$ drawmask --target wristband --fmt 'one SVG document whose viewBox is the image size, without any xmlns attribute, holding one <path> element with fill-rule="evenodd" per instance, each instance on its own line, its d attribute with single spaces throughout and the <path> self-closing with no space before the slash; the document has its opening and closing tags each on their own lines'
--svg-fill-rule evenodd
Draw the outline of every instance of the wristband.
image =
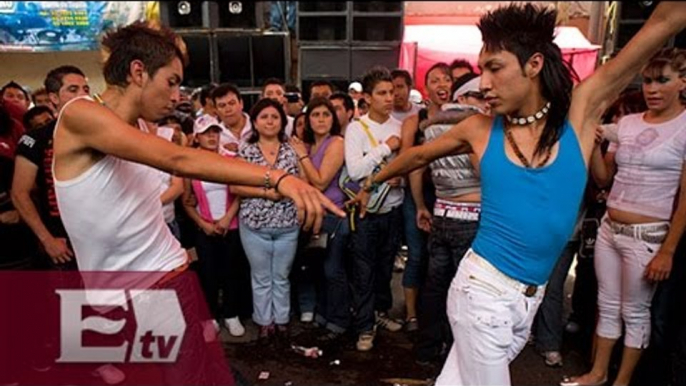
<svg viewBox="0 0 686 386">
<path fill-rule="evenodd" d="M 289 176 L 291 176 L 291 174 L 287 173 L 285 173 L 279 177 L 276 182 L 274 186 L 274 190 L 278 193 L 278 188 L 282 180 Z"/>
<path fill-rule="evenodd" d="M 305 155 L 303 156 L 298 158 L 298 161 L 301 162 L 303 162 L 301 161 L 307 158 L 309 158 L 309 155 Z"/>
<path fill-rule="evenodd" d="M 370 193 L 371 193 L 377 190 L 377 189 L 381 184 L 373 181 L 373 176 L 370 176 L 365 182 L 365 183 L 362 188 L 365 192 Z"/>
</svg>

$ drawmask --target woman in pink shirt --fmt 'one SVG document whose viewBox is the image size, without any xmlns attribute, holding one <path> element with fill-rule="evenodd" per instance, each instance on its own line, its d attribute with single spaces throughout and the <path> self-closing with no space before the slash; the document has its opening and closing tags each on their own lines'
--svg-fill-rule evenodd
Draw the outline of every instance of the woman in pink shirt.
<svg viewBox="0 0 686 386">
<path fill-rule="evenodd" d="M 228 185 L 219 183 L 187 179 L 185 194 L 189 195 L 192 190 L 198 205 L 189 205 L 191 200 L 184 200 L 184 207 L 189 216 L 198 226 L 196 249 L 198 256 L 198 273 L 211 315 L 215 318 L 205 323 L 206 340 L 212 340 L 220 328 L 217 319 L 221 319 L 231 335 L 240 337 L 246 332 L 238 316 L 239 311 L 240 277 L 242 272 L 247 273 L 247 264 L 242 264 L 245 258 L 238 230 L 238 213 L 240 199 L 231 194 Z M 205 114 L 197 119 L 194 126 L 195 140 L 201 149 L 214 152 L 219 152 L 219 137 L 222 129 L 216 118 Z M 219 290 L 223 291 L 223 302 L 219 304 Z M 226 157 L 234 157 L 227 153 Z"/>
<path fill-rule="evenodd" d="M 594 149 L 591 167 L 593 176 L 600 187 L 613 185 L 607 202 L 607 213 L 602 221 L 595 249 L 595 264 L 598 281 L 598 299 L 599 317 L 596 329 L 597 340 L 592 371 L 582 376 L 565 380 L 561 385 L 592 385 L 606 383 L 612 350 L 624 327 L 625 335 L 621 365 L 614 385 L 628 385 L 641 354 L 650 341 L 651 323 L 650 306 L 657 283 L 669 277 L 676 248 L 686 225 L 686 113 L 679 96 L 686 87 L 684 72 L 686 65 L 686 52 L 675 48 L 663 50 L 653 57 L 643 72 L 643 94 L 648 108 L 647 112 L 625 116 L 618 122 L 617 141 L 611 145 L 603 160 L 599 146 Z"/>
</svg>

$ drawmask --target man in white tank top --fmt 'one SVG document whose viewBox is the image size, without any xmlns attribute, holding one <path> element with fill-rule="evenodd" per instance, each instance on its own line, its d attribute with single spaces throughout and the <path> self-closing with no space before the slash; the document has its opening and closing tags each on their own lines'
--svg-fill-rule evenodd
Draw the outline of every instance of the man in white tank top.
<svg viewBox="0 0 686 386">
<path fill-rule="evenodd" d="M 298 208 L 298 217 L 305 230 L 319 231 L 325 207 L 340 216 L 345 215 L 319 191 L 301 180 L 282 171 L 272 170 L 196 149 L 177 146 L 161 138 L 141 132 L 136 126 L 137 119 L 156 121 L 170 114 L 178 101 L 186 57 L 181 39 L 167 29 L 154 30 L 142 23 L 135 23 L 107 34 L 102 40 L 105 53 L 104 76 L 108 85 L 106 91 L 94 98 L 77 98 L 66 105 L 61 112 L 55 130 L 53 171 L 57 199 L 65 227 L 72 241 L 81 271 L 122 272 L 108 277 L 127 282 L 124 272 L 139 273 L 124 285 L 129 289 L 163 288 L 175 291 L 184 314 L 186 328 L 176 363 L 163 370 L 167 380 L 185 384 L 232 383 L 231 372 L 204 371 L 202 366 L 211 366 L 210 354 L 198 327 L 200 311 L 204 308 L 195 293 L 197 287 L 183 272 L 188 263 L 186 253 L 165 224 L 159 194 L 159 179 L 153 167 L 176 175 L 229 184 L 260 186 L 267 190 L 272 189 L 293 200 Z M 84 274 L 84 282 L 88 287 L 90 274 Z"/>
</svg>

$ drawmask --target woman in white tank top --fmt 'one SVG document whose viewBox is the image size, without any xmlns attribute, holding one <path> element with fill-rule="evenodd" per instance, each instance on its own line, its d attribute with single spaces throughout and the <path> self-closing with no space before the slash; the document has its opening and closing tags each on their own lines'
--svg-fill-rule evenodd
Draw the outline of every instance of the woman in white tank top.
<svg viewBox="0 0 686 386">
<path fill-rule="evenodd" d="M 686 171 L 686 111 L 680 100 L 680 94 L 686 87 L 683 71 L 686 65 L 686 52 L 678 49 L 666 49 L 654 56 L 643 72 L 643 94 L 648 108 L 647 112 L 625 116 L 618 122 L 617 143 L 611 144 L 603 160 L 599 145 L 594 150 L 591 167 L 594 178 L 600 186 L 613 185 L 607 202 L 608 211 L 599 230 L 595 250 L 595 264 L 598 281 L 598 302 L 599 316 L 596 330 L 597 340 L 594 365 L 589 373 L 564 381 L 564 385 L 598 384 L 607 380 L 610 357 L 614 344 L 625 329 L 624 348 L 620 369 L 614 384 L 625 385 L 630 383 L 634 369 L 642 352 L 650 343 L 651 327 L 650 305 L 657 283 L 669 277 L 676 248 L 686 225 L 686 181 L 682 176 Z"/>
</svg>

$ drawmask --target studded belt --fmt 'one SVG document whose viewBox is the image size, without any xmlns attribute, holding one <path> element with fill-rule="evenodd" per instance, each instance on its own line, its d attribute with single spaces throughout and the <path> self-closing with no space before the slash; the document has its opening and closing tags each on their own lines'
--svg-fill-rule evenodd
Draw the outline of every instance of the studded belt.
<svg viewBox="0 0 686 386">
<path fill-rule="evenodd" d="M 478 221 L 480 216 L 481 208 L 480 203 L 458 203 L 439 199 L 434 203 L 433 215 L 437 217 L 443 217 L 467 221 Z"/>
<path fill-rule="evenodd" d="M 605 216 L 605 220 L 609 225 L 613 233 L 620 234 L 642 240 L 649 243 L 658 244 L 662 243 L 666 237 L 670 227 L 669 222 L 662 222 L 638 224 L 625 224 L 614 221 L 609 218 L 609 216 Z"/>
</svg>

